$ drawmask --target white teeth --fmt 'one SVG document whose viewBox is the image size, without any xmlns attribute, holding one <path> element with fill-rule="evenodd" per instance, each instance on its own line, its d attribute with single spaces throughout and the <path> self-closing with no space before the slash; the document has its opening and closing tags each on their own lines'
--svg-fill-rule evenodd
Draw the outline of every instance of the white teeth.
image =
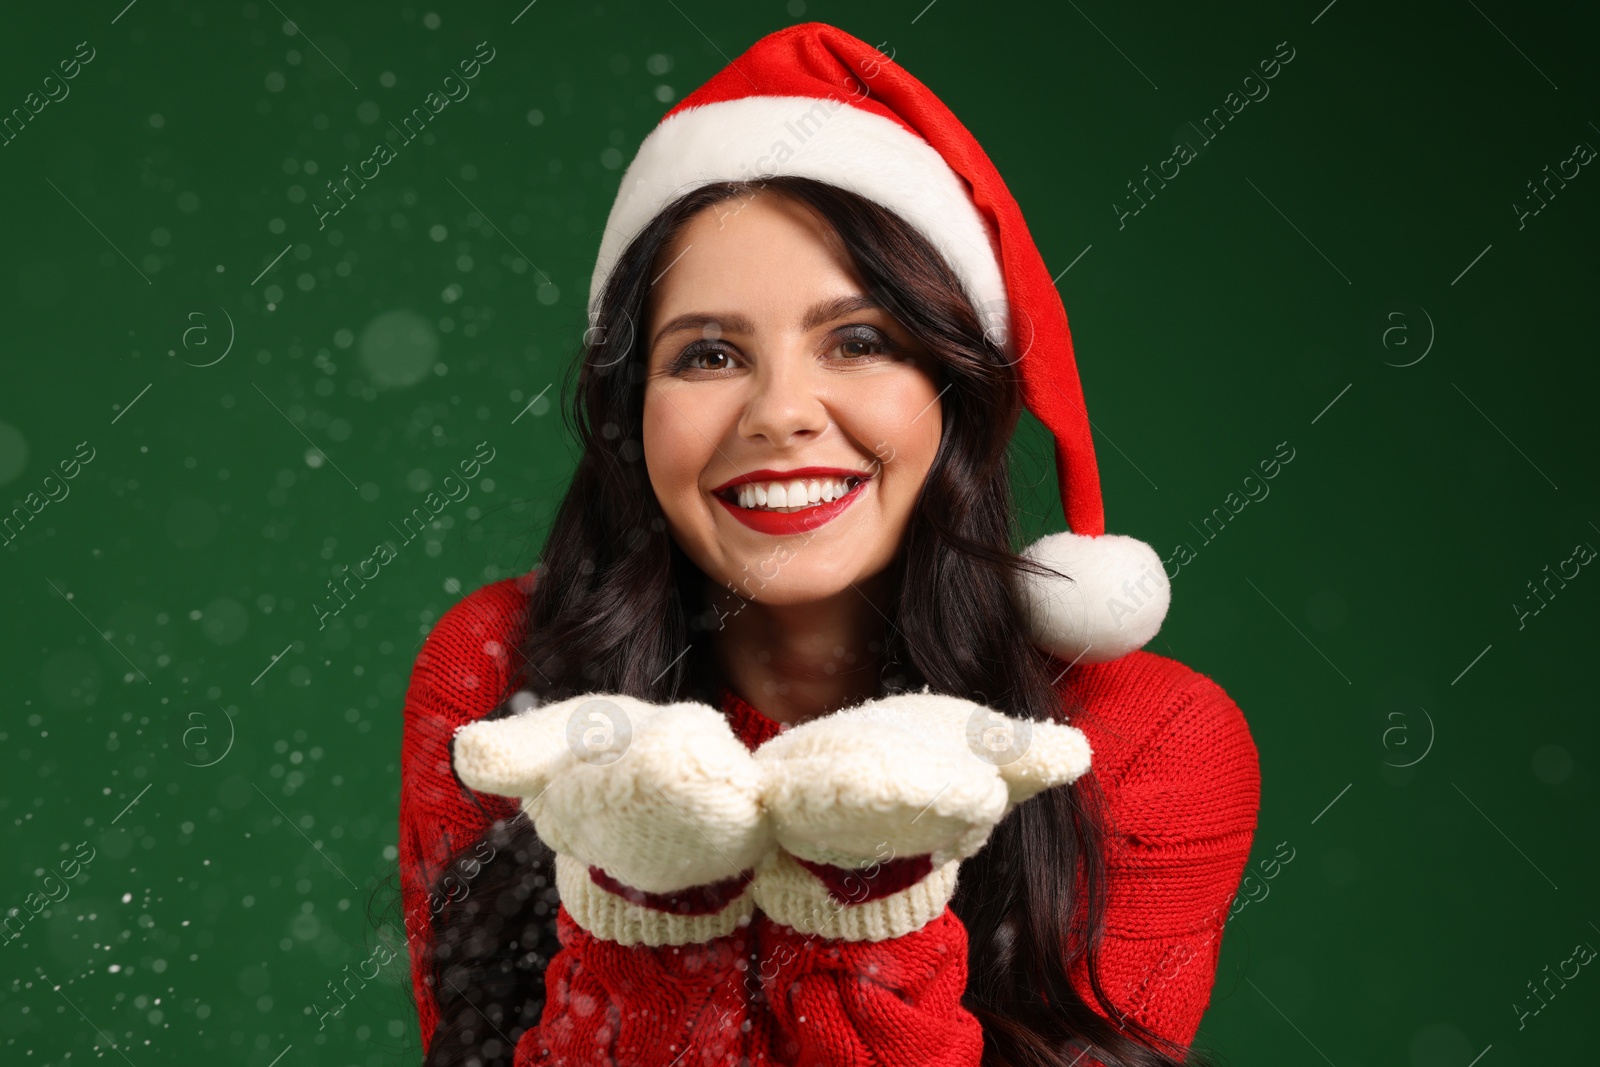
<svg viewBox="0 0 1600 1067">
<path fill-rule="evenodd" d="M 824 478 L 778 482 L 748 483 L 736 487 L 734 497 L 739 506 L 748 509 L 765 508 L 769 509 L 810 507 L 825 502 L 831 502 L 848 494 L 852 482 L 861 480 L 856 478 Z"/>
</svg>

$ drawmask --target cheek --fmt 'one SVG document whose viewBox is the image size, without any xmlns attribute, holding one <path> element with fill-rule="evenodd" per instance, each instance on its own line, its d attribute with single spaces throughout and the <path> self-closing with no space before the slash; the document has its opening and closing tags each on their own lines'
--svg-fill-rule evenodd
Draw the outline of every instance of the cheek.
<svg viewBox="0 0 1600 1067">
<path fill-rule="evenodd" d="M 849 432 L 876 457 L 886 475 L 895 475 L 885 480 L 897 491 L 896 496 L 915 495 L 934 459 L 942 434 L 942 415 L 938 389 L 926 374 L 908 369 L 905 374 L 886 379 L 872 388 L 858 391 L 848 402 Z"/>
<path fill-rule="evenodd" d="M 672 519 L 694 504 L 699 493 L 698 480 L 713 451 L 709 435 L 690 418 L 686 406 L 652 388 L 645 392 L 642 426 L 642 446 L 649 479 L 664 512 Z"/>
</svg>

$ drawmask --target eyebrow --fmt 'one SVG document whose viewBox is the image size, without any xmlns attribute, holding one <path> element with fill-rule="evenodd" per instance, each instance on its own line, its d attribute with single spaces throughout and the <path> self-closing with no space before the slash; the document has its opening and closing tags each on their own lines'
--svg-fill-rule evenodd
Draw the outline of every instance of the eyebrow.
<svg viewBox="0 0 1600 1067">
<path fill-rule="evenodd" d="M 749 318 L 737 312 L 718 315 L 698 312 L 675 316 L 658 331 L 651 343 L 652 352 L 665 335 L 688 329 L 702 329 L 709 325 L 715 325 L 729 332 L 754 332 L 755 326 Z M 801 323 L 801 330 L 809 331 L 833 319 L 862 310 L 888 311 L 879 301 L 867 294 L 853 294 L 818 303 L 808 310 Z"/>
</svg>

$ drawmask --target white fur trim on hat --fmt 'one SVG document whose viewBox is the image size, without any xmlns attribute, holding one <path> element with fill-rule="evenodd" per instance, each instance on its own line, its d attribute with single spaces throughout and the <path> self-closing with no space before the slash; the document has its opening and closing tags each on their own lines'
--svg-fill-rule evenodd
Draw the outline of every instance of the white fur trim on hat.
<svg viewBox="0 0 1600 1067">
<path fill-rule="evenodd" d="M 1061 572 L 1063 577 L 1050 579 L 1026 574 L 1016 593 L 1035 644 L 1058 657 L 1076 662 L 1108 662 L 1144 646 L 1159 630 L 1170 604 L 1170 584 L 1159 556 L 1150 545 L 1129 536 L 1108 534 L 1092 537 L 1063 532 L 1042 537 L 1022 554 Z"/>
<path fill-rule="evenodd" d="M 894 121 L 855 107 L 844 100 L 795 96 L 755 96 L 692 107 L 666 118 L 647 136 L 622 179 L 604 231 L 591 284 L 589 312 L 596 313 L 604 285 L 625 247 L 669 201 L 703 184 L 768 175 L 793 175 L 815 178 L 851 190 L 898 213 L 931 241 L 961 278 L 983 322 L 1004 328 L 1010 324 L 1006 290 L 990 235 L 963 182 L 935 148 Z"/>
</svg>

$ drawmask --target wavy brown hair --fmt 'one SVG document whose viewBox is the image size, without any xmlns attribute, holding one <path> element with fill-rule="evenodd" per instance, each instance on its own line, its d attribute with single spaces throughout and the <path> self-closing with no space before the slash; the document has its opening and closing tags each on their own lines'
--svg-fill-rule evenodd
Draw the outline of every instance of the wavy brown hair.
<svg viewBox="0 0 1600 1067">
<path fill-rule="evenodd" d="M 1019 556 L 1007 447 L 1023 406 L 1015 368 L 988 334 L 952 269 L 932 245 L 897 214 L 849 191 L 808 178 L 778 177 L 704 185 L 673 201 L 629 244 L 611 275 L 568 388 L 570 428 L 582 446 L 581 457 L 550 531 L 527 609 L 520 687 L 547 703 L 589 691 L 621 692 L 647 701 L 714 700 L 718 679 L 710 644 L 719 619 L 708 603 L 707 578 L 673 542 L 647 477 L 640 438 L 648 348 L 643 332 L 650 286 L 661 270 L 660 256 L 691 217 L 730 200 L 767 191 L 809 206 L 837 232 L 863 286 L 933 355 L 944 391 L 942 437 L 891 573 L 892 603 L 878 605 L 892 622 L 880 656 L 882 693 L 929 687 L 1024 718 L 1047 722 L 1068 713 L 1055 683 L 1066 666 L 1031 645 L 1013 596 L 1015 583 L 1041 567 Z M 1119 1015 L 1100 983 L 1098 957 L 1104 923 L 1108 837 L 1102 799 L 1093 773 L 1021 803 L 996 829 L 984 849 L 964 863 L 952 905 L 969 938 L 969 976 L 963 1003 L 983 1024 L 985 1067 L 1067 1067 L 1086 1053 L 1109 1067 L 1168 1067 L 1195 1062 L 1192 1052 Z M 425 1062 L 430 1067 L 511 1064 L 514 1044 L 543 1010 L 543 973 L 555 950 L 553 864 L 525 816 L 489 829 L 496 850 L 465 899 L 437 913 L 431 982 L 441 1013 Z M 1067 978 L 1079 958 L 1086 960 L 1097 1012 Z"/>
</svg>

